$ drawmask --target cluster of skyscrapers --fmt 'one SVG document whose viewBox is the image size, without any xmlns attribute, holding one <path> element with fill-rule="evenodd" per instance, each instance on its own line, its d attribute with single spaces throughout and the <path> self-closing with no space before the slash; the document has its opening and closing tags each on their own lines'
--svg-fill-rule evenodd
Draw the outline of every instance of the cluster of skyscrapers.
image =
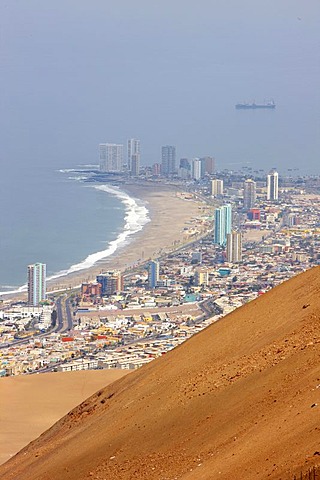
<svg viewBox="0 0 320 480">
<path fill-rule="evenodd" d="M 214 174 L 215 162 L 213 157 L 208 156 L 200 158 L 189 159 L 185 158 L 181 158 L 178 166 L 176 156 L 176 147 L 172 145 L 166 145 L 161 147 L 161 163 L 155 163 L 153 166 L 153 173 L 156 175 L 169 176 L 177 175 L 181 178 L 199 180 L 207 174 Z M 126 172 L 133 176 L 138 176 L 140 172 L 141 161 L 140 140 L 134 139 L 127 140 L 127 158 L 125 162 L 124 157 L 124 144 L 102 143 L 99 146 L 99 168 L 101 172 L 110 173 L 117 173 Z"/>
<path fill-rule="evenodd" d="M 123 277 L 120 271 L 116 270 L 113 270 L 108 272 L 102 273 L 96 277 L 97 283 L 101 285 L 101 295 L 109 296 L 115 294 L 113 293 L 119 292 L 123 290 Z"/>
<path fill-rule="evenodd" d="M 244 210 L 249 210 L 255 207 L 257 196 L 257 184 L 253 179 L 248 179 L 243 182 L 243 206 Z M 278 184 L 279 180 L 278 173 L 274 170 L 267 175 L 267 201 L 278 201 Z M 212 179 L 210 185 L 210 194 L 215 197 L 223 196 L 224 191 L 224 184 L 222 179 Z"/>
<path fill-rule="evenodd" d="M 133 176 L 138 176 L 140 171 L 140 141 L 136 139 L 129 139 L 127 142 L 127 162 L 124 161 L 124 144 L 104 143 L 99 144 L 99 167 L 101 172 L 112 173 L 118 173 L 126 171 L 130 173 Z"/>
<path fill-rule="evenodd" d="M 240 262 L 242 258 L 242 241 L 241 232 L 238 232 L 232 229 L 232 210 L 230 204 L 227 204 L 215 209 L 214 216 L 214 243 L 223 247 L 226 247 L 226 261 L 233 263 Z M 250 213 L 254 212 L 254 208 L 256 203 L 256 182 L 251 179 L 248 179 L 243 182 L 243 210 Z M 278 173 L 274 170 L 267 175 L 267 201 L 278 201 Z M 223 196 L 223 180 L 215 179 L 211 181 L 211 195 L 216 197 Z"/>
<path fill-rule="evenodd" d="M 176 158 L 176 146 L 167 145 L 162 147 L 161 154 L 161 160 L 160 171 L 161 175 L 166 176 L 176 175 L 183 179 L 190 179 L 199 180 L 205 176 L 205 174 L 213 174 L 215 167 L 215 161 L 214 157 L 208 156 L 200 158 L 195 158 L 191 159 L 185 158 L 180 159 L 179 165 L 177 165 Z"/>
</svg>

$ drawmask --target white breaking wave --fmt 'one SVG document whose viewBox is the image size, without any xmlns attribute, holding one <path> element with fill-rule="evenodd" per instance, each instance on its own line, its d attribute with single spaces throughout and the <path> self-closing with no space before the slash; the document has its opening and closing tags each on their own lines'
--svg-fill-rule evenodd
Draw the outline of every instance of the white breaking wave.
<svg viewBox="0 0 320 480">
<path fill-rule="evenodd" d="M 91 168 L 98 169 L 99 167 L 99 165 L 97 164 L 83 164 L 81 165 L 81 164 L 77 166 L 81 169 L 82 168 L 87 168 L 85 169 Z"/>
<path fill-rule="evenodd" d="M 78 181 L 82 181 L 88 178 L 86 177 L 88 176 L 75 176 L 73 177 L 71 176 L 67 178 L 70 180 Z"/>
<path fill-rule="evenodd" d="M 73 273 L 92 267 L 98 262 L 106 258 L 115 253 L 118 248 L 126 245 L 130 242 L 130 237 L 143 229 L 144 225 L 150 221 L 148 209 L 138 200 L 131 197 L 126 193 L 115 186 L 103 185 L 97 185 L 93 188 L 115 196 L 120 199 L 125 206 L 125 223 L 123 231 L 118 236 L 115 240 L 108 242 L 107 248 L 101 251 L 96 252 L 89 255 L 82 261 L 76 264 L 72 265 L 69 269 L 63 270 L 47 278 L 47 281 L 53 280 L 67 275 Z M 27 285 L 24 285 L 15 290 L 0 292 L 0 295 L 13 294 L 25 292 L 27 289 Z"/>
<path fill-rule="evenodd" d="M 8 290 L 0 292 L 0 296 L 2 296 L 12 294 L 22 293 L 27 291 L 27 284 L 25 284 L 19 287 L 9 286 L 0 286 L 3 288 L 14 288 L 14 290 Z"/>
</svg>

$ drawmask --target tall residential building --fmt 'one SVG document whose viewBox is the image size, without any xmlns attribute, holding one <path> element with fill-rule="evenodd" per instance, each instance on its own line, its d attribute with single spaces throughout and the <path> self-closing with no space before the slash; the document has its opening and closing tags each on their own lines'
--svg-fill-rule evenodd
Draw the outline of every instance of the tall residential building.
<svg viewBox="0 0 320 480">
<path fill-rule="evenodd" d="M 96 281 L 101 285 L 101 295 L 109 296 L 114 294 L 123 290 L 123 278 L 120 271 L 113 270 L 113 271 L 106 272 L 101 274 L 96 277 Z"/>
<path fill-rule="evenodd" d="M 158 285 L 159 279 L 159 273 L 160 267 L 159 262 L 155 261 L 151 261 L 149 262 L 148 273 L 148 284 L 149 288 L 154 288 Z"/>
<path fill-rule="evenodd" d="M 192 178 L 196 180 L 200 180 L 202 176 L 201 172 L 202 164 L 201 160 L 198 158 L 196 158 L 192 160 Z"/>
<path fill-rule="evenodd" d="M 123 145 L 120 144 L 102 143 L 99 146 L 99 159 L 100 171 L 105 172 L 121 172 L 123 169 Z"/>
<path fill-rule="evenodd" d="M 132 166 L 133 156 L 135 156 L 135 163 L 139 163 L 140 166 L 140 140 L 134 139 L 129 139 L 127 143 L 127 167 L 128 171 L 132 173 Z"/>
<path fill-rule="evenodd" d="M 227 240 L 227 234 L 231 233 L 232 225 L 232 209 L 230 203 L 215 210 L 214 238 L 214 243 L 220 245 L 225 245 Z"/>
<path fill-rule="evenodd" d="M 231 233 L 227 234 L 227 246 L 226 250 L 227 256 L 227 261 L 230 263 L 237 263 L 242 261 L 242 240 L 241 233 L 233 231 Z"/>
<path fill-rule="evenodd" d="M 269 175 L 268 173 L 267 180 L 267 200 L 275 201 L 278 200 L 278 172 L 274 171 L 271 171 Z"/>
<path fill-rule="evenodd" d="M 46 296 L 46 265 L 42 263 L 37 263 L 28 266 L 28 305 L 38 306 L 41 301 L 45 300 Z"/>
<path fill-rule="evenodd" d="M 167 145 L 162 147 L 162 156 L 161 171 L 162 175 L 170 175 L 175 173 L 176 171 L 176 150 L 175 146 L 174 146 Z"/>
<path fill-rule="evenodd" d="M 204 173 L 211 175 L 214 173 L 215 167 L 215 161 L 214 157 L 209 156 L 205 156 L 200 159 L 203 163 L 204 167 Z"/>
<path fill-rule="evenodd" d="M 255 183 L 252 179 L 248 179 L 244 182 L 243 187 L 243 203 L 244 209 L 248 210 L 254 208 L 256 201 L 256 181 Z"/>
<path fill-rule="evenodd" d="M 212 196 L 223 195 L 223 180 L 215 179 L 211 181 L 211 192 L 210 192 Z"/>
<path fill-rule="evenodd" d="M 140 154 L 133 154 L 131 157 L 131 163 L 130 174 L 133 176 L 139 176 L 140 170 Z"/>
</svg>

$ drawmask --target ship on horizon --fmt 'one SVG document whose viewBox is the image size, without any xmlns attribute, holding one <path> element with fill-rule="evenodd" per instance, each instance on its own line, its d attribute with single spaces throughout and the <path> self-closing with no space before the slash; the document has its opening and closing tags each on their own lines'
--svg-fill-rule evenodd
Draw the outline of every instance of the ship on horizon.
<svg viewBox="0 0 320 480">
<path fill-rule="evenodd" d="M 275 109 L 276 105 L 274 101 L 272 99 L 271 101 L 265 102 L 261 104 L 259 104 L 254 101 L 250 103 L 249 102 L 239 103 L 235 105 L 235 108 L 238 109 Z"/>
</svg>

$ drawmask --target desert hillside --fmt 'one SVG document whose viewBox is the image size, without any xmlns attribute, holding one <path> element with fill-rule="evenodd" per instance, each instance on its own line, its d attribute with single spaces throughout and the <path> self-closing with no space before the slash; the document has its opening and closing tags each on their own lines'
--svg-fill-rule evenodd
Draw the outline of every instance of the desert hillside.
<svg viewBox="0 0 320 480">
<path fill-rule="evenodd" d="M 58 420 L 76 406 L 99 389 L 109 384 L 128 373 L 126 370 L 116 370 L 101 370 L 97 371 L 91 370 L 75 372 L 55 373 L 50 373 L 39 375 L 22 375 L 4 378 L 0 379 L 0 465 L 8 459 L 50 427 Z"/>
<path fill-rule="evenodd" d="M 234 312 L 158 360 L 100 390 L 72 411 L 8 462 L 0 467 L 0 479 L 38 480 L 129 479 L 189 480 L 214 479 L 292 479 L 306 473 L 320 462 L 320 266 L 294 278 Z"/>
</svg>

